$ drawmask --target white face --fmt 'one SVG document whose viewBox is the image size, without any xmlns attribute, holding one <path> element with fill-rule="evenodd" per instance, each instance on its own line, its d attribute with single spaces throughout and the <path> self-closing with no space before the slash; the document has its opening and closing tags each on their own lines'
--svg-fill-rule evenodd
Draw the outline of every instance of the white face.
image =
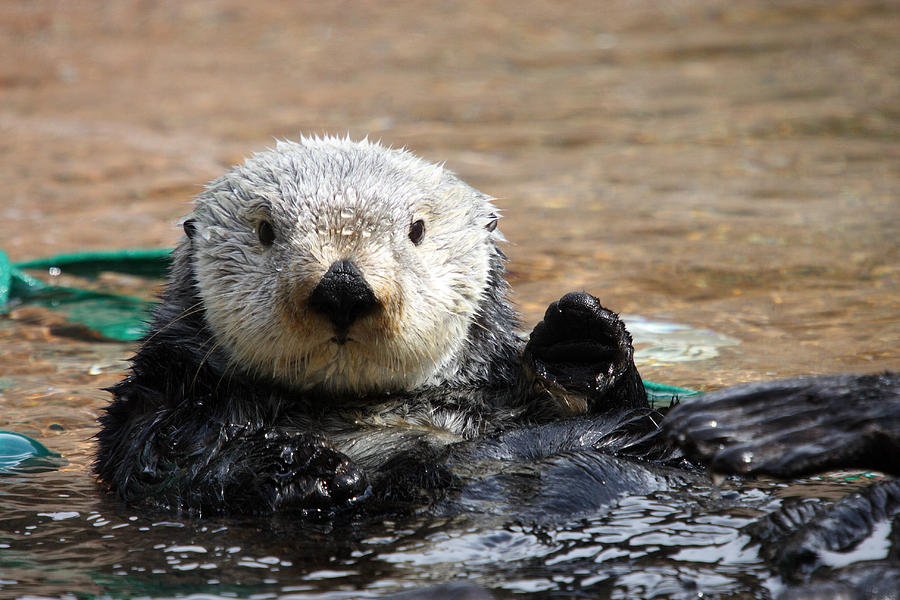
<svg viewBox="0 0 900 600">
<path fill-rule="evenodd" d="M 194 213 L 193 266 L 209 325 L 234 362 L 247 371 L 267 376 L 299 389 L 318 388 L 336 393 L 409 390 L 453 375 L 453 365 L 480 305 L 488 282 L 489 262 L 502 235 L 492 227 L 496 212 L 489 199 L 444 170 L 405 153 L 370 143 L 327 138 L 278 143 L 276 149 L 258 154 L 208 186 L 198 199 Z M 332 322 L 306 305 L 310 294 L 334 261 L 351 260 L 365 279 L 381 306 L 351 324 L 345 344 L 337 343 Z M 417 245 L 409 238 L 412 223 L 422 219 L 426 231 Z M 259 230 L 263 222 L 271 223 L 274 239 Z"/>
</svg>

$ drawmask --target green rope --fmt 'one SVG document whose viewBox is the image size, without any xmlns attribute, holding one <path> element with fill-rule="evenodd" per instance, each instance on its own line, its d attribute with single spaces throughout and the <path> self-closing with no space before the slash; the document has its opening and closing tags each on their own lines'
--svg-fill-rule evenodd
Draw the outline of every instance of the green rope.
<svg viewBox="0 0 900 600">
<path fill-rule="evenodd" d="M 87 277 L 94 277 L 101 272 L 108 271 L 130 274 L 150 278 L 164 278 L 167 272 L 171 253 L 171 249 L 127 249 L 115 251 L 100 251 L 65 254 L 18 263 L 14 266 L 18 269 L 48 269 L 54 267 L 66 270 L 70 274 Z"/>
</svg>

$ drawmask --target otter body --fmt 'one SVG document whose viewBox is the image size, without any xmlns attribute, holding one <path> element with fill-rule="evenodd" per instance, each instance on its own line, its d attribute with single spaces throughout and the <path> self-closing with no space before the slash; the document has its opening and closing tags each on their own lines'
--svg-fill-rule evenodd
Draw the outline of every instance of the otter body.
<svg viewBox="0 0 900 600">
<path fill-rule="evenodd" d="M 103 417 L 95 471 L 124 500 L 202 513 L 332 509 L 377 493 L 396 496 L 395 480 L 409 488 L 409 462 L 425 463 L 443 454 L 448 445 L 501 432 L 511 426 L 549 422 L 565 416 L 614 409 L 649 411 L 639 375 L 633 365 L 631 340 L 618 318 L 588 294 L 570 294 L 551 306 L 527 348 L 510 304 L 496 210 L 490 199 L 442 168 L 376 144 L 328 138 L 279 143 L 275 149 L 255 155 L 206 187 L 184 225 L 186 235 L 175 251 L 169 284 L 127 378 L 111 389 L 116 397 Z M 434 473 L 423 467 L 421 486 L 431 486 Z"/>
<path fill-rule="evenodd" d="M 212 182 L 200 196 L 175 253 L 170 281 L 126 379 L 111 389 L 115 398 L 102 417 L 95 469 L 100 479 L 124 501 L 197 514 L 333 513 L 346 509 L 376 514 L 422 505 L 450 489 L 443 507 L 538 521 L 594 511 L 622 496 L 705 484 L 679 447 L 694 461 L 720 471 L 793 477 L 832 468 L 873 468 L 900 474 L 900 375 L 814 377 L 725 388 L 677 408 L 666 417 L 650 408 L 632 357 L 631 339 L 618 317 L 586 293 L 570 293 L 552 304 L 525 343 L 508 300 L 496 213 L 490 199 L 442 169 L 380 145 L 327 138 L 280 143 Z M 891 479 L 836 503 L 788 504 L 746 528 L 749 538 L 787 583 L 802 584 L 794 598 L 808 594 L 896 592 L 899 570 L 895 546 L 885 560 L 827 569 L 819 557 L 872 537 L 875 522 L 889 520 L 900 528 L 900 485 Z"/>
</svg>

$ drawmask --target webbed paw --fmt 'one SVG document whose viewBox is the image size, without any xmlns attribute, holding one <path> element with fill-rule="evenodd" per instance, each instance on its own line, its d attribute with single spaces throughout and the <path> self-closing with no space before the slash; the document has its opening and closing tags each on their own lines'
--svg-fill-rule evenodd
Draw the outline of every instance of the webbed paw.
<svg viewBox="0 0 900 600">
<path fill-rule="evenodd" d="M 617 314 L 603 307 L 597 298 L 584 292 L 571 292 L 549 306 L 542 321 L 534 329 L 525 350 L 525 361 L 533 367 L 537 383 L 556 395 L 571 407 L 569 412 L 595 412 L 611 408 L 633 408 L 647 405 L 646 394 L 633 362 L 633 350 L 631 337 Z"/>
<path fill-rule="evenodd" d="M 845 374 L 803 377 L 737 385 L 710 392 L 674 408 L 666 417 L 663 428 L 668 437 L 682 448 L 691 459 L 705 463 L 716 472 L 754 475 L 765 474 L 786 478 L 804 476 L 829 470 L 854 468 L 869 469 L 900 475 L 900 373 L 884 373 L 868 375 Z"/>
</svg>

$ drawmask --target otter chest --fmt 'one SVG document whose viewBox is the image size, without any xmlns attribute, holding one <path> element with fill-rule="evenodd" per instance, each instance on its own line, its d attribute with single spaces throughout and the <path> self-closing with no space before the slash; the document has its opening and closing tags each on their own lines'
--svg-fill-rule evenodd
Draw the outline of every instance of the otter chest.
<svg viewBox="0 0 900 600">
<path fill-rule="evenodd" d="M 336 412 L 328 415 L 315 424 L 315 428 L 334 444 L 335 448 L 362 466 L 370 468 L 377 468 L 395 456 L 426 446 L 432 448 L 445 446 L 473 438 L 478 432 L 470 416 L 456 410 L 426 406 L 413 407 L 402 405 L 389 407 L 383 406 L 364 411 L 359 409 Z"/>
</svg>

